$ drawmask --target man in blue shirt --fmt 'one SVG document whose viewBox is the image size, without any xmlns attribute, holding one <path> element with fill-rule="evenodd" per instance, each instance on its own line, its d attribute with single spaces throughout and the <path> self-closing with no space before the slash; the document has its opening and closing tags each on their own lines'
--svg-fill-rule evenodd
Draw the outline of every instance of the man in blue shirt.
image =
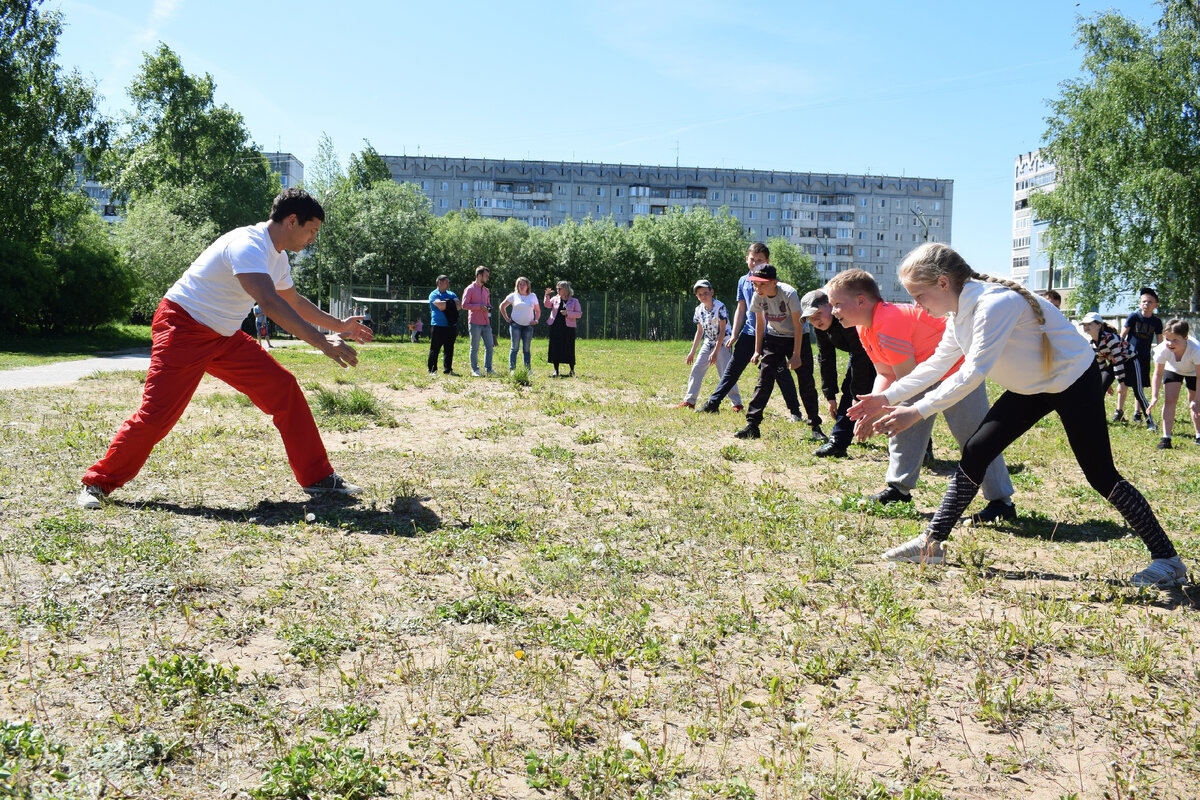
<svg viewBox="0 0 1200 800">
<path fill-rule="evenodd" d="M 428 370 L 431 375 L 436 374 L 436 370 L 439 350 L 443 351 L 443 370 L 445 374 L 453 375 L 452 366 L 457 329 L 459 301 L 458 296 L 449 289 L 449 276 L 442 274 L 437 279 L 437 289 L 429 294 L 429 301 L 431 317 L 430 340 L 430 349 L 428 359 Z"/>
</svg>

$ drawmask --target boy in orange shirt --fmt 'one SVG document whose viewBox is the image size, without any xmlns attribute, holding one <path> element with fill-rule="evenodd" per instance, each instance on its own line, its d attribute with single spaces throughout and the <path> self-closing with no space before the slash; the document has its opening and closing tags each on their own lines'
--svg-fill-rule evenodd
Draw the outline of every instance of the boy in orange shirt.
<svg viewBox="0 0 1200 800">
<path fill-rule="evenodd" d="M 838 273 L 825 288 L 834 314 L 844 325 L 856 325 L 861 343 L 877 369 L 874 392 L 878 394 L 932 355 L 941 339 L 947 320 L 932 317 L 915 305 L 898 305 L 883 301 L 874 278 L 867 272 L 856 269 Z M 908 502 L 918 479 L 927 444 L 937 415 L 931 415 L 889 439 L 889 463 L 886 489 L 869 497 L 878 503 Z M 1002 457 L 998 457 L 988 467 L 981 487 L 988 506 L 970 518 L 974 522 L 989 522 L 999 519 L 1013 519 L 1017 515 L 1012 500 L 1013 488 Z M 943 412 L 947 424 L 960 446 L 975 432 L 989 409 L 985 386 L 981 384 L 965 398 Z M 862 419 L 856 426 L 856 434 L 863 440 L 874 433 L 874 419 Z M 961 363 L 961 358 L 943 379 L 956 371 Z"/>
</svg>

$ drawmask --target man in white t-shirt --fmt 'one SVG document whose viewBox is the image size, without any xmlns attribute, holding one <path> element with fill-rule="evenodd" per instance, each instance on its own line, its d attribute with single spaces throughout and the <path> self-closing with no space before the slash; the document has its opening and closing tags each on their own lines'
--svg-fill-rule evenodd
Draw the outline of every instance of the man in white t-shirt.
<svg viewBox="0 0 1200 800">
<path fill-rule="evenodd" d="M 275 198 L 269 221 L 228 232 L 207 248 L 165 294 L 153 318 L 151 359 L 140 407 L 118 431 L 106 455 L 85 473 L 77 502 L 83 508 L 98 508 L 111 491 L 124 485 L 139 472 L 156 443 L 166 436 L 183 413 L 205 372 L 246 394 L 256 406 L 271 416 L 282 437 L 290 465 L 298 482 L 310 494 L 329 492 L 353 495 L 362 491 L 333 471 L 305 396 L 294 377 L 239 328 L 249 308 L 256 304 L 276 323 L 344 367 L 357 365 L 356 350 L 342 339 L 342 335 L 362 344 L 374 336 L 356 315 L 341 320 L 320 310 L 295 290 L 286 251 L 298 252 L 313 243 L 325 215 L 319 203 L 301 189 L 286 189 Z M 335 332 L 324 336 L 315 325 Z"/>
</svg>

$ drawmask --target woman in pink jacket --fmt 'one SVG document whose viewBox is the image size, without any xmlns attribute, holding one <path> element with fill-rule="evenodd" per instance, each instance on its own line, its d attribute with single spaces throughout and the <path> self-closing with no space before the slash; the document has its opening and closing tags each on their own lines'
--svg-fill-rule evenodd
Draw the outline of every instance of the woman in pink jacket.
<svg viewBox="0 0 1200 800">
<path fill-rule="evenodd" d="M 560 364 L 566 364 L 569 368 L 569 377 L 574 377 L 576 325 L 583 313 L 581 304 L 573 295 L 573 290 L 566 280 L 557 282 L 557 295 L 552 295 L 551 288 L 546 288 L 542 304 L 551 311 L 546 323 L 550 326 L 549 337 L 548 360 L 554 367 L 554 372 L 550 377 L 559 377 Z"/>
</svg>

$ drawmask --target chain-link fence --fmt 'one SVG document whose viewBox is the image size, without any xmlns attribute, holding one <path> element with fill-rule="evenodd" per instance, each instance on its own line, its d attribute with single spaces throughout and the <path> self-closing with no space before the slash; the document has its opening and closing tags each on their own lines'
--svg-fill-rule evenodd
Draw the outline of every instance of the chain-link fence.
<svg viewBox="0 0 1200 800">
<path fill-rule="evenodd" d="M 682 294 L 658 294 L 609 291 L 576 294 L 583 308 L 583 317 L 578 321 L 577 336 L 581 338 L 647 340 L 691 339 L 696 331 L 693 316 L 697 302 L 693 295 Z M 428 297 L 435 287 L 342 285 L 335 288 L 331 296 L 330 313 L 342 318 L 365 308 L 370 313 L 372 326 L 379 334 L 406 335 L 419 319 L 427 332 L 430 323 Z M 497 338 L 507 338 L 508 330 L 498 311 L 500 303 L 509 292 L 492 289 L 492 325 Z M 545 336 L 548 311 L 542 310 L 542 324 L 535 328 L 535 337 Z M 458 325 L 461 333 L 467 333 L 467 314 L 461 314 Z M 731 320 L 737 302 L 731 297 L 721 299 L 729 307 Z M 451 288 L 461 297 L 461 288 Z"/>
</svg>

